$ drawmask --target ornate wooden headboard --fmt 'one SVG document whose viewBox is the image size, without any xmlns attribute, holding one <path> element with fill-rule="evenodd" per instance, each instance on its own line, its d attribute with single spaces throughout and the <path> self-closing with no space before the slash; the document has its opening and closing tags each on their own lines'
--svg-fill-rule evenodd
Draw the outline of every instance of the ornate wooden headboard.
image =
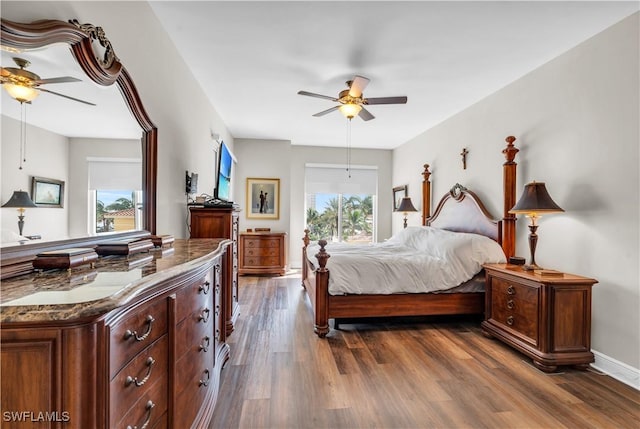
<svg viewBox="0 0 640 429">
<path fill-rule="evenodd" d="M 422 189 L 422 224 L 459 232 L 471 232 L 487 236 L 500 243 L 507 258 L 515 254 L 515 230 L 516 216 L 508 212 L 516 203 L 516 170 L 517 164 L 514 160 L 518 150 L 514 145 L 516 138 L 509 135 L 506 139 L 507 146 L 502 152 L 506 156 L 506 161 L 503 165 L 503 217 L 500 221 L 492 219 L 479 197 L 458 183 L 441 199 L 432 215 L 430 215 L 431 203 L 431 187 L 429 165 L 424 165 Z"/>
</svg>

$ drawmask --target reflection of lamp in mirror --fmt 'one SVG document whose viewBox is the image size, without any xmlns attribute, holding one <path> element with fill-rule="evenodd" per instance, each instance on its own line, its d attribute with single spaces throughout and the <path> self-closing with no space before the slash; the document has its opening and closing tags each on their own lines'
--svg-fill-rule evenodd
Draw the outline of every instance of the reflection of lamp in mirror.
<svg viewBox="0 0 640 429">
<path fill-rule="evenodd" d="M 25 207 L 37 207 L 33 201 L 32 201 L 27 192 L 21 190 L 19 191 L 14 191 L 12 197 L 1 207 L 14 208 L 18 208 L 18 219 L 19 235 L 22 235 L 24 224 L 24 217 Z"/>
<path fill-rule="evenodd" d="M 410 197 L 403 197 L 396 211 L 401 212 L 403 212 L 404 218 L 404 228 L 408 227 L 407 226 L 407 220 L 408 212 L 416 212 L 417 210 L 413 205 L 411 200 Z"/>
<path fill-rule="evenodd" d="M 531 258 L 530 264 L 523 267 L 526 270 L 541 269 L 535 262 L 535 251 L 538 237 L 536 231 L 538 227 L 537 220 L 542 214 L 564 212 L 552 199 L 547 191 L 544 183 L 534 181 L 526 185 L 523 193 L 520 199 L 516 204 L 509 212 L 515 214 L 524 214 L 530 218 L 529 233 L 529 243 Z"/>
</svg>

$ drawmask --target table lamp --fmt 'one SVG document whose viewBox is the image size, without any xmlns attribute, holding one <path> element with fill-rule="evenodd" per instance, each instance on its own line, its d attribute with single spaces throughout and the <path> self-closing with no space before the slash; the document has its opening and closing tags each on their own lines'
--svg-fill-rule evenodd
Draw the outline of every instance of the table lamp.
<svg viewBox="0 0 640 429">
<path fill-rule="evenodd" d="M 530 264 L 522 266 L 524 270 L 542 269 L 535 263 L 535 251 L 538 238 L 536 231 L 538 227 L 537 222 L 538 218 L 543 214 L 561 212 L 565 212 L 552 199 L 546 190 L 545 183 L 534 181 L 525 185 L 524 191 L 520 199 L 516 204 L 509 212 L 515 214 L 524 214 L 530 218 L 529 233 L 529 243 L 531 258 Z"/>
<path fill-rule="evenodd" d="M 407 226 L 407 220 L 408 212 L 416 212 L 417 210 L 413 205 L 411 201 L 410 197 L 403 197 L 396 211 L 401 212 L 403 212 L 404 216 L 404 228 L 408 227 Z"/>
<path fill-rule="evenodd" d="M 25 207 L 37 207 L 33 201 L 32 201 L 27 192 L 21 190 L 19 191 L 14 191 L 12 197 L 1 207 L 11 207 L 18 208 L 18 219 L 19 235 L 22 235 L 24 224 L 24 217 Z"/>
</svg>

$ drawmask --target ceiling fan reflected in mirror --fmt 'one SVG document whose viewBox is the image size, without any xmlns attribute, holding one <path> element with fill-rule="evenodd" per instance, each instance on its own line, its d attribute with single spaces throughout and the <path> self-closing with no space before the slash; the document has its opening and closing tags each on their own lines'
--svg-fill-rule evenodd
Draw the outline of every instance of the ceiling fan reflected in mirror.
<svg viewBox="0 0 640 429">
<path fill-rule="evenodd" d="M 340 104 L 312 115 L 318 117 L 323 116 L 338 109 L 348 120 L 358 116 L 363 120 L 368 121 L 375 118 L 364 106 L 369 105 L 394 104 L 406 104 L 407 100 L 406 96 L 383 97 L 369 98 L 364 97 L 363 91 L 370 81 L 367 77 L 356 75 L 353 79 L 346 82 L 348 89 L 342 90 L 339 94 L 337 98 L 301 90 L 297 94 L 329 100 Z"/>
<path fill-rule="evenodd" d="M 82 80 L 69 76 L 41 79 L 40 76 L 26 69 L 30 64 L 30 62 L 21 58 L 14 57 L 13 60 L 19 68 L 11 67 L 2 67 L 0 73 L 0 79 L 5 89 L 11 97 L 22 103 L 29 103 L 37 97 L 41 91 L 89 105 L 96 106 L 93 103 L 43 88 L 40 86 L 50 84 L 76 82 L 80 82 Z"/>
</svg>

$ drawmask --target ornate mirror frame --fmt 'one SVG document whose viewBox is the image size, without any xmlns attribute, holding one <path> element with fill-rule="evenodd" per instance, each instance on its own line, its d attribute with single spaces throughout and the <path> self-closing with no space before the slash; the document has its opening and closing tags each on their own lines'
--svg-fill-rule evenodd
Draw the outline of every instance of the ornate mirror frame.
<svg viewBox="0 0 640 429">
<path fill-rule="evenodd" d="M 157 129 L 147 114 L 131 77 L 116 55 L 102 28 L 89 24 L 80 24 L 76 19 L 68 22 L 56 20 L 42 20 L 29 23 L 19 23 L 1 19 L 1 42 L 3 46 L 19 49 L 30 49 L 39 48 L 56 43 L 65 43 L 69 45 L 73 56 L 90 79 L 100 85 L 107 86 L 116 84 L 135 119 L 142 129 L 142 184 L 143 196 L 142 219 L 144 231 L 137 231 L 106 236 L 90 236 L 82 238 L 41 243 L 30 243 L 24 246 L 16 246 L 2 249 L 1 279 L 33 271 L 32 262 L 36 254 L 46 250 L 85 246 L 92 246 L 101 241 L 152 234 L 156 233 L 157 146 Z M 97 52 L 98 43 L 102 52 Z"/>
</svg>

